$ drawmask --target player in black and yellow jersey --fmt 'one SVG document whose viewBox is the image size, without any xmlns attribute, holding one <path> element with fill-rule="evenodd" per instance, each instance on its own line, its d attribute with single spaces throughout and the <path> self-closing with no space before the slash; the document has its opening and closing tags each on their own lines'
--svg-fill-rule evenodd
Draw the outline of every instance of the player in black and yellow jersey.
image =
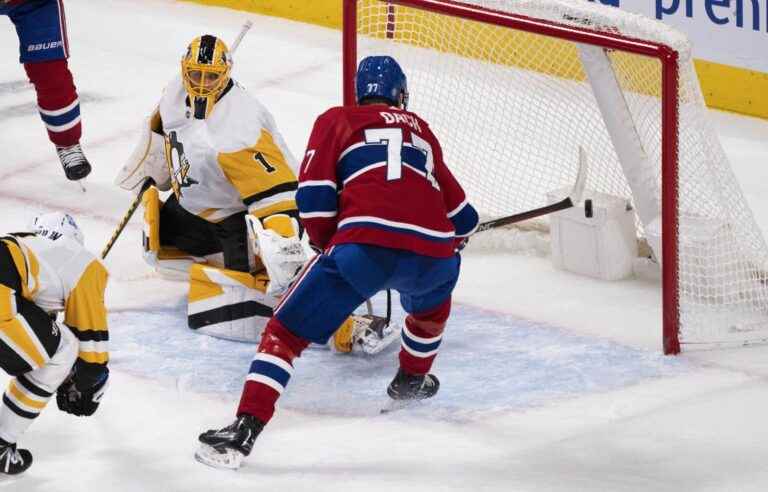
<svg viewBox="0 0 768 492">
<path fill-rule="evenodd" d="M 0 474 L 20 474 L 32 464 L 31 452 L 16 447 L 16 442 L 55 394 L 60 409 L 78 416 L 92 415 L 98 407 L 108 379 L 107 318 L 104 297 L 108 274 L 102 263 L 83 247 L 83 235 L 71 216 L 61 213 L 51 213 L 35 217 L 31 232 L 0 236 L 0 367 L 13 378 L 3 396 L 0 411 Z M 63 323 L 57 322 L 56 316 L 63 312 Z"/>
</svg>

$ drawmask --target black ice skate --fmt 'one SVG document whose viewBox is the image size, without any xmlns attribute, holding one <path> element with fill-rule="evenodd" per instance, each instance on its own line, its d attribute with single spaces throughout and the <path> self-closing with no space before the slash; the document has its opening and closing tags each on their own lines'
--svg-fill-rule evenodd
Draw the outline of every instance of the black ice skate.
<svg viewBox="0 0 768 492">
<path fill-rule="evenodd" d="M 0 475 L 16 475 L 25 471 L 32 463 L 32 455 L 27 449 L 17 449 L 15 443 L 12 444 L 0 439 Z"/>
<path fill-rule="evenodd" d="M 199 439 L 201 445 L 195 454 L 195 458 L 202 463 L 217 468 L 238 469 L 244 457 L 249 455 L 251 451 L 256 438 L 263 429 L 265 424 L 253 416 L 245 414 L 240 416 L 231 424 L 219 430 L 210 430 L 200 434 Z"/>
<path fill-rule="evenodd" d="M 422 375 L 413 375 L 405 373 L 402 369 L 399 369 L 395 377 L 388 387 L 387 392 L 390 397 L 395 400 L 421 400 L 429 398 L 433 396 L 438 392 L 440 384 L 438 378 L 432 374 Z"/>
<path fill-rule="evenodd" d="M 67 179 L 74 181 L 81 180 L 90 174 L 91 170 L 91 166 L 84 154 L 79 143 L 68 147 L 55 147 L 64 170 Z"/>
</svg>

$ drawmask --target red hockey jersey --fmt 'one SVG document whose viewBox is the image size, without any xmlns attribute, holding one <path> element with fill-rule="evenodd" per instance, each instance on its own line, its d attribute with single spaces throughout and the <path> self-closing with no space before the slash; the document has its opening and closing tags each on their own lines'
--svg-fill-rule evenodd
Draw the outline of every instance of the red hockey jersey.
<svg viewBox="0 0 768 492">
<path fill-rule="evenodd" d="M 464 191 L 444 163 L 441 146 L 426 122 L 413 113 L 379 104 L 354 107 L 335 107 L 324 113 L 316 120 L 300 170 L 297 203 L 301 217 L 312 242 L 321 248 L 344 243 L 362 243 L 406 250 L 433 257 L 446 257 L 454 254 L 456 239 L 470 235 L 477 228 L 478 216 L 474 208 L 467 202 Z"/>
</svg>

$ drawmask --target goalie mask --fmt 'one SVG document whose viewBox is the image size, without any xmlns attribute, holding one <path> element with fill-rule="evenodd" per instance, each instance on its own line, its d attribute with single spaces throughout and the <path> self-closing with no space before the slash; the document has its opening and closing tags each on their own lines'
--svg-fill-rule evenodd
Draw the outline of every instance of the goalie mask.
<svg viewBox="0 0 768 492">
<path fill-rule="evenodd" d="M 181 62 L 183 84 L 188 95 L 190 104 L 197 119 L 204 119 L 209 116 L 218 99 L 229 84 L 232 61 L 228 48 L 222 40 L 211 35 L 204 35 L 194 39 L 190 44 Z"/>
</svg>

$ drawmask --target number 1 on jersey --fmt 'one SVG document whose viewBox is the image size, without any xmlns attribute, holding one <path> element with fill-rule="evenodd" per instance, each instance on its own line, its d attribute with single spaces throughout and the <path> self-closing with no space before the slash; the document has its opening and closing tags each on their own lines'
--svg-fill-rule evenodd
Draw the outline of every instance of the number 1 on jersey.
<svg viewBox="0 0 768 492">
<path fill-rule="evenodd" d="M 386 144 L 387 152 L 387 180 L 390 181 L 402 178 L 402 160 L 401 151 L 403 143 L 403 133 L 401 128 L 382 128 L 380 129 L 369 129 L 365 130 L 365 140 L 367 144 Z"/>
<path fill-rule="evenodd" d="M 267 173 L 272 173 L 276 171 L 276 168 L 269 163 L 261 152 L 256 152 L 254 155 L 254 159 L 262 166 Z"/>
</svg>

